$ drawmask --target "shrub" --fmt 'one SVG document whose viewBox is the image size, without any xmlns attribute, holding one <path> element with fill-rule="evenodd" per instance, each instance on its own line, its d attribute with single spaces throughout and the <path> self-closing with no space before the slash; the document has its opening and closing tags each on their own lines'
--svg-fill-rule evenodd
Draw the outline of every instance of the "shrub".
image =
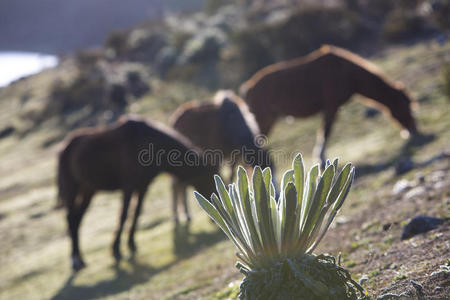
<svg viewBox="0 0 450 300">
<path fill-rule="evenodd" d="M 101 105 L 101 101 L 105 94 L 104 86 L 105 82 L 103 77 L 97 77 L 93 78 L 84 73 L 80 73 L 76 79 L 70 83 L 56 82 L 51 91 L 46 113 L 50 115 L 59 115 L 76 110 L 88 105 L 97 108 Z"/>
<path fill-rule="evenodd" d="M 424 20 L 413 11 L 406 11 L 401 9 L 397 9 L 390 13 L 387 17 L 384 24 L 382 29 L 384 38 L 389 41 L 396 42 L 404 41 L 404 40 L 416 37 L 422 31 L 424 24 Z"/>
<path fill-rule="evenodd" d="M 138 71 L 128 71 L 126 74 L 126 88 L 127 92 L 130 92 L 135 98 L 139 98 L 151 91 L 151 87 L 147 82 L 143 80 L 143 78 L 142 74 Z"/>
<path fill-rule="evenodd" d="M 241 31 L 236 32 L 231 35 L 232 45 L 234 56 L 229 58 L 236 61 L 235 65 L 236 67 L 234 71 L 235 74 L 240 74 L 240 76 L 236 76 L 235 81 L 240 82 L 246 79 L 261 68 L 274 62 L 275 60 L 269 49 L 270 49 L 270 41 L 267 34 L 269 30 L 269 26 L 265 25 L 261 25 Z"/>
<path fill-rule="evenodd" d="M 78 68 L 81 69 L 89 69 L 95 67 L 100 60 L 104 58 L 104 54 L 103 51 L 99 50 L 78 50 L 75 54 L 75 62 Z"/>
<path fill-rule="evenodd" d="M 186 41 L 184 46 L 183 51 L 179 59 L 180 63 L 184 64 L 189 63 L 202 63 L 207 62 L 213 60 L 217 60 L 219 56 L 219 52 L 221 48 L 224 44 L 226 40 L 225 34 L 221 30 L 217 29 L 208 29 L 201 32 L 190 39 Z"/>
<path fill-rule="evenodd" d="M 221 7 L 229 2 L 230 1 L 224 0 L 206 0 L 204 6 L 204 12 L 210 15 L 215 14 L 219 9 Z"/>
<path fill-rule="evenodd" d="M 440 28 L 445 29 L 449 29 L 450 27 L 450 2 L 445 0 L 435 0 L 431 5 L 431 15 L 433 20 Z"/>
<path fill-rule="evenodd" d="M 114 56 L 120 56 L 127 52 L 128 48 L 127 45 L 127 41 L 128 33 L 125 31 L 112 31 L 107 37 L 105 43 L 105 47 L 113 52 Z"/>
<path fill-rule="evenodd" d="M 383 17 L 387 14 L 394 9 L 396 1 L 388 0 L 371 0 L 367 2 L 365 10 L 370 14 L 379 17 Z"/>
<path fill-rule="evenodd" d="M 277 60 L 294 58 L 308 53 L 318 48 L 323 44 L 333 44 L 338 46 L 351 47 L 355 45 L 365 31 L 359 16 L 357 14 L 341 8 L 332 8 L 326 9 L 314 8 L 304 9 L 293 15 L 285 21 L 273 27 L 269 32 L 270 36 L 271 44 L 275 51 Z"/>
<path fill-rule="evenodd" d="M 170 36 L 170 40 L 171 44 L 177 51 L 181 51 L 185 45 L 187 41 L 191 39 L 193 36 L 193 34 L 188 32 L 178 31 L 176 32 L 175 32 Z"/>
<path fill-rule="evenodd" d="M 244 30 L 236 32 L 231 36 L 231 43 L 234 50 L 237 69 L 234 73 L 242 75 L 236 79 L 236 83 L 244 80 L 263 67 L 274 62 L 302 56 L 318 48 L 323 44 L 330 44 L 350 48 L 357 46 L 364 36 L 368 29 L 363 24 L 359 16 L 355 13 L 343 8 L 316 8 L 312 7 L 300 10 L 281 22 L 273 24 L 261 24 L 252 26 Z"/>
<path fill-rule="evenodd" d="M 174 65 L 176 63 L 177 57 L 177 52 L 174 48 L 170 46 L 166 46 L 158 52 L 158 55 L 156 56 L 153 64 L 155 69 L 157 73 L 161 78 L 166 79 L 167 73 Z"/>
<path fill-rule="evenodd" d="M 423 0 L 394 0 L 396 1 L 388 0 L 343 0 L 344 5 L 349 9 L 362 12 L 367 15 L 374 17 L 378 19 L 384 19 L 385 16 L 395 9 L 408 10 L 414 10 Z"/>
<path fill-rule="evenodd" d="M 128 59 L 135 61 L 146 62 L 153 62 L 160 50 L 164 48 L 168 43 L 167 39 L 165 35 L 160 33 L 151 33 L 144 29 L 139 29 L 131 32 L 127 40 L 127 47 L 128 49 L 125 55 Z"/>
<path fill-rule="evenodd" d="M 219 176 L 215 176 L 216 187 L 219 196 L 212 194 L 210 202 L 195 191 L 195 195 L 199 204 L 225 233 L 238 249 L 237 256 L 240 261 L 235 265 L 245 277 L 240 287 L 239 299 L 357 299 L 358 295 L 365 297 L 363 289 L 352 279 L 347 271 L 336 264 L 334 257 L 326 255 L 316 255 L 312 253 L 323 237 L 344 201 L 348 193 L 354 177 L 354 169 L 351 164 L 347 164 L 338 175 L 337 170 L 338 160 L 327 162 L 325 170 L 321 173 L 318 165 L 314 166 L 306 176 L 304 169 L 302 157 L 299 153 L 293 161 L 292 169 L 285 172 L 281 184 L 281 193 L 277 202 L 270 169 L 254 168 L 252 184 L 250 184 L 245 169 L 239 166 L 237 183 L 226 187 Z"/>
</svg>

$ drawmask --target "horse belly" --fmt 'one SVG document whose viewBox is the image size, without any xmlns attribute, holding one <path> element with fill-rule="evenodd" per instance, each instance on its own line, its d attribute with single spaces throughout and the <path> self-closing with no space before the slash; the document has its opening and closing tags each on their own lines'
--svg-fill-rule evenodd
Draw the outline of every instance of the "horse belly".
<svg viewBox="0 0 450 300">
<path fill-rule="evenodd" d="M 279 110 L 284 115 L 288 115 L 301 118 L 310 116 L 318 113 L 322 110 L 322 106 L 319 98 L 314 99 L 301 97 L 290 97 L 288 98 L 279 98 L 277 102 Z"/>
<path fill-rule="evenodd" d="M 121 189 L 121 183 L 120 176 L 114 168 L 110 166 L 101 166 L 95 165 L 93 166 L 82 166 L 77 173 L 78 180 L 82 185 L 94 190 L 114 190 Z"/>
<path fill-rule="evenodd" d="M 88 147 L 84 149 L 81 149 L 73 159 L 71 163 L 72 174 L 80 184 L 94 190 L 116 190 L 122 188 L 121 177 L 125 174 L 122 174 L 124 170 L 121 170 L 121 159 L 120 155 L 114 155 L 110 148 L 106 149 Z"/>
</svg>

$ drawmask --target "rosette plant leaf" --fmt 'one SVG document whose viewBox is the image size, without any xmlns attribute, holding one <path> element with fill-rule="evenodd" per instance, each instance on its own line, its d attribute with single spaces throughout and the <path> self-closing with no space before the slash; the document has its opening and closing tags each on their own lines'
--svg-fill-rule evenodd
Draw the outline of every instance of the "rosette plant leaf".
<svg viewBox="0 0 450 300">
<path fill-rule="evenodd" d="M 238 250 L 236 254 L 239 259 L 236 266 L 245 277 L 240 287 L 239 299 L 356 299 L 365 297 L 363 288 L 352 279 L 347 271 L 337 264 L 333 256 L 324 254 L 316 255 L 312 253 L 324 236 L 347 196 L 354 177 L 354 168 L 350 163 L 346 164 L 340 172 L 337 171 L 338 158 L 332 162 L 328 161 L 323 172 L 317 164 L 306 174 L 302 157 L 299 153 L 293 160 L 292 169 L 286 171 L 282 177 L 280 197 L 276 199 L 271 170 L 255 167 L 251 184 L 244 168 L 239 167 L 237 173 L 237 182 L 231 184 L 227 187 L 219 176 L 214 177 L 218 194 L 212 194 L 210 202 L 198 192 L 193 192 L 199 204 L 235 245 Z"/>
</svg>

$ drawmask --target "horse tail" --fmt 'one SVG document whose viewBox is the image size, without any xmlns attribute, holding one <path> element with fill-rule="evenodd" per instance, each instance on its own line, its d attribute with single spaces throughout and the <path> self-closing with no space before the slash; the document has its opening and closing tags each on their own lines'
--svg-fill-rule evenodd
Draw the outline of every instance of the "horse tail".
<svg viewBox="0 0 450 300">
<path fill-rule="evenodd" d="M 57 182 L 58 190 L 57 203 L 56 208 L 61 208 L 68 205 L 70 199 L 74 199 L 76 195 L 77 189 L 76 181 L 71 173 L 69 164 L 73 146 L 75 140 L 72 140 L 59 155 L 58 164 L 58 169 Z"/>
</svg>

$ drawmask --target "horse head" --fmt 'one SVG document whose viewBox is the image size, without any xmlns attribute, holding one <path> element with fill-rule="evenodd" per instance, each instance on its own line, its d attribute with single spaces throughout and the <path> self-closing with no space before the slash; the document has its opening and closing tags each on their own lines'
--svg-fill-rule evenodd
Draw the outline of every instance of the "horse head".
<svg viewBox="0 0 450 300">
<path fill-rule="evenodd" d="M 418 134 L 416 123 L 413 114 L 412 109 L 417 103 L 411 99 L 404 88 L 403 84 L 396 83 L 395 87 L 392 91 L 391 99 L 390 103 L 393 104 L 389 107 L 392 117 L 396 119 L 404 129 L 401 133 L 401 135 L 404 139 Z"/>
</svg>

